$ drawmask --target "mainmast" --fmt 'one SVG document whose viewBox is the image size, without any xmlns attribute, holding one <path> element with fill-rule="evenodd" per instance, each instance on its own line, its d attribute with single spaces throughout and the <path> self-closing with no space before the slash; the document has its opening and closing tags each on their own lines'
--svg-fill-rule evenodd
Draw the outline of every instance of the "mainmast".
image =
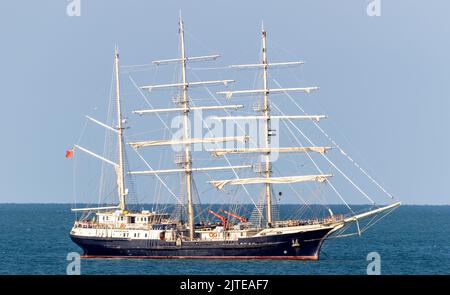
<svg viewBox="0 0 450 295">
<path fill-rule="evenodd" d="M 263 110 L 262 110 L 265 117 L 264 124 L 264 147 L 269 151 L 264 155 L 265 165 L 265 177 L 269 179 L 271 175 L 270 151 L 269 149 L 271 132 L 270 129 L 270 111 L 269 100 L 268 77 L 268 70 L 266 42 L 266 32 L 262 26 L 262 60 L 263 68 L 264 72 L 263 77 L 264 97 Z M 270 228 L 272 224 L 272 209 L 271 190 L 271 186 L 269 182 L 266 182 L 265 186 L 266 202 L 266 214 L 267 224 Z"/>
<path fill-rule="evenodd" d="M 181 44 L 182 64 L 182 79 L 183 87 L 182 91 L 183 93 L 183 105 L 184 109 L 183 113 L 184 121 L 184 140 L 188 141 L 190 136 L 189 123 L 189 109 L 188 88 L 186 72 L 186 56 L 184 38 L 184 26 L 183 21 L 180 13 L 179 26 L 179 31 Z M 192 192 L 192 182 L 191 161 L 190 144 L 184 144 L 185 150 L 185 177 L 186 187 L 188 206 L 188 216 L 189 230 L 190 240 L 194 239 L 194 214 Z"/>
<path fill-rule="evenodd" d="M 116 166 L 117 182 L 118 186 L 119 204 L 119 209 L 123 211 L 126 205 L 125 203 L 126 189 L 125 191 L 124 168 L 124 162 L 123 157 L 124 149 L 122 121 L 121 105 L 120 98 L 120 88 L 119 65 L 119 54 L 117 46 L 115 49 L 115 69 L 116 91 L 117 118 L 117 124 L 118 146 L 118 166 Z"/>
<path fill-rule="evenodd" d="M 152 63 L 159 65 L 177 63 L 181 63 L 181 83 L 165 84 L 141 86 L 140 89 L 146 89 L 150 91 L 158 89 L 178 88 L 182 91 L 180 97 L 176 97 L 177 108 L 172 108 L 139 110 L 133 112 L 140 115 L 164 112 L 182 112 L 183 118 L 183 139 L 174 139 L 150 140 L 133 142 L 127 143 L 136 149 L 146 147 L 165 145 L 183 145 L 183 155 L 182 159 L 177 158 L 176 161 L 181 169 L 173 169 L 142 171 L 130 171 L 130 174 L 146 174 L 173 173 L 182 172 L 184 175 L 187 197 L 187 207 L 189 234 L 191 240 L 195 239 L 194 207 L 193 203 L 192 176 L 192 172 L 208 171 L 251 168 L 251 165 L 212 167 L 193 167 L 193 161 L 191 153 L 191 144 L 200 143 L 218 143 L 230 141 L 240 141 L 244 142 L 248 140 L 248 136 L 213 137 L 197 138 L 190 137 L 189 118 L 190 110 L 207 110 L 234 109 L 243 108 L 243 105 L 190 106 L 189 88 L 196 86 L 203 86 L 226 85 L 235 81 L 233 80 L 222 80 L 200 81 L 189 82 L 187 78 L 187 63 L 190 62 L 216 60 L 220 55 L 209 55 L 188 57 L 186 54 L 184 34 L 184 24 L 180 14 L 179 25 L 179 29 L 181 48 L 181 57 L 172 59 L 158 60 Z"/>
</svg>

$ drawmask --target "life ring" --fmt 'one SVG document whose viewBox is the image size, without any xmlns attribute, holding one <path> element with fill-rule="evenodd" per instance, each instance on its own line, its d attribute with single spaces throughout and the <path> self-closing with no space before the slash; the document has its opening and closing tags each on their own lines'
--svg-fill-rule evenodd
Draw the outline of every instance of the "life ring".
<svg viewBox="0 0 450 295">
<path fill-rule="evenodd" d="M 210 232 L 209 235 L 209 237 L 216 238 L 217 237 L 217 233 L 215 232 Z"/>
<path fill-rule="evenodd" d="M 121 224 L 120 227 L 120 229 L 125 229 L 126 225 L 125 227 L 125 224 Z"/>
<path fill-rule="evenodd" d="M 160 236 L 159 234 L 160 240 L 165 240 L 165 231 L 160 232 Z"/>
</svg>

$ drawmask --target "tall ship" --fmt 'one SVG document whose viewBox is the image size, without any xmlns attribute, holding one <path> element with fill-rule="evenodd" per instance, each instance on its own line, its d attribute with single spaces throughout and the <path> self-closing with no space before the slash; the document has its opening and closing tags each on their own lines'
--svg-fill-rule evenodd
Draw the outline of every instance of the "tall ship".
<svg viewBox="0 0 450 295">
<path fill-rule="evenodd" d="M 331 146 L 317 146 L 309 139 L 309 145 L 282 146 L 275 139 L 278 135 L 274 122 L 280 122 L 292 130 L 302 131 L 293 121 L 307 121 L 317 126 L 323 115 L 310 115 L 304 112 L 285 115 L 272 99 L 275 95 L 292 97 L 290 93 L 310 94 L 319 87 L 300 87 L 284 88 L 275 80 L 269 80 L 269 69 L 302 65 L 303 61 L 269 63 L 266 41 L 267 35 L 263 26 L 261 31 L 262 49 L 260 62 L 252 64 L 231 65 L 231 69 L 253 69 L 260 72 L 258 88 L 245 90 L 227 88 L 234 80 L 220 80 L 190 81 L 188 73 L 190 62 L 204 62 L 216 60 L 219 55 L 187 56 L 184 25 L 180 15 L 179 26 L 180 57 L 172 59 L 159 60 L 152 63 L 157 67 L 174 63 L 179 71 L 177 83 L 138 86 L 139 92 L 170 89 L 176 91 L 173 101 L 175 107 L 142 109 L 134 110 L 130 116 L 149 116 L 163 113 L 178 114 L 180 131 L 170 139 L 157 139 L 128 140 L 127 133 L 132 128 L 125 118 L 122 107 L 124 102 L 121 96 L 121 68 L 117 46 L 114 55 L 114 117 L 113 124 L 104 123 L 91 117 L 87 119 L 105 128 L 115 141 L 114 158 L 99 154 L 78 144 L 66 152 L 66 157 L 75 157 L 78 152 L 92 156 L 114 171 L 115 181 L 110 189 L 117 196 L 116 201 L 100 202 L 98 206 L 71 209 L 78 215 L 69 236 L 83 251 L 84 257 L 109 258 L 148 258 L 293 259 L 318 260 L 323 243 L 328 239 L 342 234 L 345 229 L 356 228 L 356 234 L 362 234 L 360 222 L 384 216 L 399 206 L 400 202 L 392 200 L 380 206 L 334 164 L 327 155 L 328 150 L 337 148 L 344 153 L 333 140 Z M 330 187 L 350 210 L 344 214 L 337 214 L 327 205 L 326 215 L 291 218 L 282 218 L 278 209 L 276 187 L 299 185 L 311 182 Z M 152 177 L 175 198 L 176 204 L 168 210 L 162 206 L 149 210 L 132 208 L 128 202 L 130 193 L 127 178 L 144 176 Z M 194 137 L 190 125 L 194 111 L 225 111 L 225 116 L 210 117 L 217 122 L 235 122 L 239 129 L 240 122 L 253 121 L 257 123 L 259 139 L 252 138 L 252 134 Z M 334 175 L 326 172 L 314 162 L 314 157 L 323 157 L 339 174 L 372 202 L 371 207 L 361 212 L 354 212 L 330 180 Z M 176 166 L 169 169 L 153 169 L 146 158 L 139 153 L 140 158 L 148 169 L 144 170 L 133 170 L 127 163 L 127 149 L 137 151 L 149 149 L 166 147 L 175 159 Z M 286 155 L 311 160 L 318 173 L 286 174 L 274 168 L 277 158 Z M 215 207 L 201 205 L 196 199 L 201 200 L 204 195 L 213 196 L 226 193 L 230 186 L 243 203 L 251 204 L 251 213 L 244 213 L 235 206 L 215 205 Z M 218 87 L 227 87 L 211 96 L 218 97 L 216 105 L 196 105 L 190 90 L 195 87 Z M 250 97 L 257 100 L 250 110 L 254 114 L 233 116 L 230 112 L 245 109 L 244 104 L 221 104 L 240 97 Z M 227 165 L 213 165 L 199 166 L 194 145 L 209 146 L 201 151 L 212 159 L 222 159 Z M 210 190 L 201 193 L 195 188 L 196 173 L 208 173 Z M 164 178 L 166 174 L 179 176 L 180 181 L 176 187 L 169 188 Z M 214 175 L 220 171 L 229 171 L 232 176 L 223 179 Z M 236 165 L 231 162 L 242 159 L 256 159 L 255 163 L 240 163 Z M 373 178 L 361 169 L 378 188 L 387 193 Z M 162 191 L 155 190 L 155 200 Z M 152 153 L 154 159 L 161 156 L 157 153 Z M 244 178 L 241 171 L 247 171 Z"/>
</svg>

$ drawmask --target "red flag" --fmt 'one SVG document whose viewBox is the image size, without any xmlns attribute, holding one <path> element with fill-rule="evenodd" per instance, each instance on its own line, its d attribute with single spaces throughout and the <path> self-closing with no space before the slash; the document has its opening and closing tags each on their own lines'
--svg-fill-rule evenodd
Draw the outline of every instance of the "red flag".
<svg viewBox="0 0 450 295">
<path fill-rule="evenodd" d="M 64 157 L 68 158 L 72 157 L 74 153 L 74 149 L 71 149 L 66 151 L 66 156 Z"/>
</svg>

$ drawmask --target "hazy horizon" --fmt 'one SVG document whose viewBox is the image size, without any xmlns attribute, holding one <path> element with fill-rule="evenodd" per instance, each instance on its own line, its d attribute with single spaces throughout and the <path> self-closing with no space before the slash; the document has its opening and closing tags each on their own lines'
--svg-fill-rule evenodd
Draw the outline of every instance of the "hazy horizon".
<svg viewBox="0 0 450 295">
<path fill-rule="evenodd" d="M 0 205 L 9 205 L 7 204 L 14 205 L 49 205 L 53 204 L 58 205 L 74 205 L 73 203 L 61 202 L 60 203 L 56 202 L 40 202 L 36 203 L 30 202 L 0 202 Z M 406 204 L 402 203 L 401 206 L 450 206 L 450 204 Z M 363 206 L 372 205 L 369 203 L 360 203 L 356 204 L 348 203 L 349 206 Z M 281 203 L 277 205 L 296 205 L 300 206 L 305 204 L 291 203 Z M 211 203 L 207 204 L 201 204 L 204 205 L 217 205 L 232 204 L 230 203 Z M 344 204 L 330 203 L 326 206 L 347 206 Z M 307 206 L 323 206 L 323 204 L 315 203 L 311 203 Z M 253 203 L 240 203 L 240 205 L 247 206 L 253 206 Z M 174 205 L 177 203 L 161 203 L 158 205 Z M 152 205 L 152 203 L 140 203 L 138 204 L 132 204 L 135 205 Z M 384 203 L 376 204 L 380 206 L 390 204 L 388 202 Z M 84 205 L 88 203 L 76 203 Z M 107 202 L 103 204 L 108 204 Z"/>
</svg>

